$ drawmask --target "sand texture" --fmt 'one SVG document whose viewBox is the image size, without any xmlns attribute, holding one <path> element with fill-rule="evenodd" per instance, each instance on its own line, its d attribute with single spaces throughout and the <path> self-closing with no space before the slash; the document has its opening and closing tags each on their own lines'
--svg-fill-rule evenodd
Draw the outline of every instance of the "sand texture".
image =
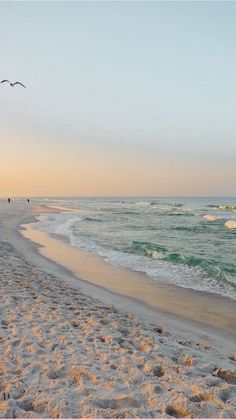
<svg viewBox="0 0 236 419">
<path fill-rule="evenodd" d="M 203 341 L 182 341 L 165 331 L 161 326 L 144 324 L 133 315 L 120 312 L 111 305 L 106 306 L 97 300 L 84 295 L 78 290 L 60 281 L 51 274 L 44 273 L 28 263 L 8 242 L 1 240 L 0 245 L 0 412 L 0 417 L 190 417 L 236 417 L 236 358 L 233 347 L 231 354 L 223 354 Z"/>
</svg>

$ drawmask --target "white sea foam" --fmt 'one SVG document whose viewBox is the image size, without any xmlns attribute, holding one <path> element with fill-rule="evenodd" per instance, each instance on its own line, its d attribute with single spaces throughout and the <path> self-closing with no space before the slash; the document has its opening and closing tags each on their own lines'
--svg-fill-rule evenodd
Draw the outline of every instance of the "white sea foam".
<svg viewBox="0 0 236 419">
<path fill-rule="evenodd" d="M 231 205 L 233 204 L 229 204 L 225 205 L 220 205 L 219 208 L 225 210 L 235 211 L 236 210 L 236 206 L 235 204 Z"/>
<path fill-rule="evenodd" d="M 207 214 L 202 217 L 208 221 L 214 221 L 219 219 L 220 218 L 211 214 Z"/>
<path fill-rule="evenodd" d="M 74 216 L 74 218 L 71 214 L 65 213 L 61 213 L 59 214 L 53 214 L 41 215 L 37 217 L 37 218 L 39 222 L 36 226 L 37 229 L 44 231 L 48 233 L 52 233 L 60 235 L 65 237 L 70 238 L 72 228 L 73 224 L 79 222 L 82 218 L 78 216 Z"/>
<path fill-rule="evenodd" d="M 182 207 L 182 211 L 191 212 L 195 211 L 194 210 L 193 208 L 184 207 L 183 209 Z"/>
<path fill-rule="evenodd" d="M 150 207 L 151 203 L 147 201 L 139 201 L 134 204 L 138 207 Z"/>
<path fill-rule="evenodd" d="M 205 291 L 226 296 L 236 300 L 236 294 L 234 288 L 229 284 L 222 287 L 222 284 L 215 279 L 205 275 L 202 269 L 198 267 L 190 267 L 185 265 L 177 264 L 176 265 L 166 261 L 160 260 L 158 253 L 158 251 L 156 257 L 148 258 L 142 255 L 126 253 L 114 250 L 106 249 L 85 238 L 82 239 L 72 235 L 71 240 L 71 246 L 94 253 L 104 258 L 104 260 L 112 265 L 130 269 L 134 271 L 145 273 L 155 281 L 163 281 L 180 286 L 180 287 L 194 289 L 200 291 Z"/>
<path fill-rule="evenodd" d="M 162 255 L 161 254 L 161 253 L 155 250 L 147 250 L 147 255 L 153 258 L 154 259 L 160 259 Z"/>
<path fill-rule="evenodd" d="M 225 222 L 224 226 L 230 229 L 232 229 L 236 228 L 236 220 L 229 220 Z"/>
</svg>

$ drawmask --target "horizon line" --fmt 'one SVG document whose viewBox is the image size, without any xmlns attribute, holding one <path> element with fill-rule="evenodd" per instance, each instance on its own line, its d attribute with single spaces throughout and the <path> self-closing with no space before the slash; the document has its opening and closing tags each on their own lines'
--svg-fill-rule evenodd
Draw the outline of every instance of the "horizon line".
<svg viewBox="0 0 236 419">
<path fill-rule="evenodd" d="M 25 199 L 29 198 L 33 199 L 52 198 L 231 198 L 236 199 L 236 194 L 235 196 L 231 195 L 38 195 L 40 196 L 34 195 L 25 195 L 13 196 L 9 195 L 11 196 L 0 196 L 0 199 L 9 199 L 7 198 L 16 199 Z"/>
</svg>

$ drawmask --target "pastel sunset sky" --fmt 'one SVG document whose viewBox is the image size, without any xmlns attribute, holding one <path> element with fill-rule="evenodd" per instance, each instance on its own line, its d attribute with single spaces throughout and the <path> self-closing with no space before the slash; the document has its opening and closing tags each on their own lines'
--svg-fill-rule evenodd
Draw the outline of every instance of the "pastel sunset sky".
<svg viewBox="0 0 236 419">
<path fill-rule="evenodd" d="M 0 84 L 0 196 L 123 196 L 128 195 L 171 196 L 197 195 L 236 196 L 236 2 L 66 2 L 0 2 L 0 79 L 21 80 L 28 88 Z"/>
</svg>

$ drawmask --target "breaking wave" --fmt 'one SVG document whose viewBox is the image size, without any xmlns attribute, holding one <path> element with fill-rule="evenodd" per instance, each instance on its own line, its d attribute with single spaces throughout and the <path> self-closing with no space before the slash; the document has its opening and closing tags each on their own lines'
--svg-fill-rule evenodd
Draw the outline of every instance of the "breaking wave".
<svg viewBox="0 0 236 419">
<path fill-rule="evenodd" d="M 211 214 L 206 214 L 202 217 L 205 219 L 209 221 L 214 221 L 219 219 L 219 217 Z"/>
<path fill-rule="evenodd" d="M 225 222 L 224 226 L 230 229 L 235 229 L 236 227 L 236 221 L 234 220 L 229 220 Z"/>
</svg>

